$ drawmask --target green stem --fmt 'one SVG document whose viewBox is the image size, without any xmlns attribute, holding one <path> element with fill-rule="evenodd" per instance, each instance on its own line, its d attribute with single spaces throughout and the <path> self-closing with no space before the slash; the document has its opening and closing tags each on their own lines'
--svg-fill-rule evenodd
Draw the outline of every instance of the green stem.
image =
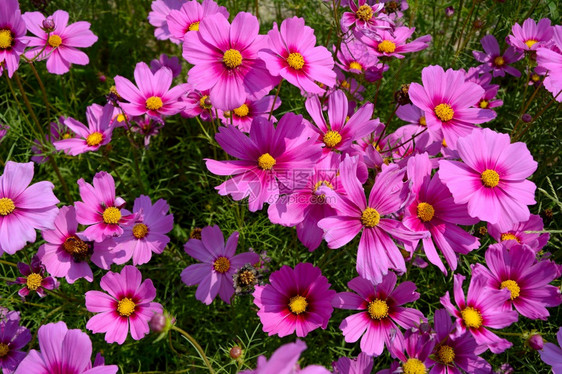
<svg viewBox="0 0 562 374">
<path fill-rule="evenodd" d="M 273 103 L 268 117 L 268 121 L 270 121 L 274 110 L 277 99 L 279 96 L 280 90 L 284 79 L 282 79 L 278 85 L 277 88 Z"/>
<path fill-rule="evenodd" d="M 182 335 L 195 347 L 202 359 L 203 359 L 211 374 L 215 374 L 215 372 L 212 367 L 204 351 L 197 341 L 189 334 L 187 332 L 176 326 L 172 326 L 171 330 L 174 330 L 178 332 Z"/>
<path fill-rule="evenodd" d="M 17 267 L 17 263 L 16 265 L 15 263 L 3 260 L 0 259 L 0 264 L 3 264 L 15 267 Z"/>
<path fill-rule="evenodd" d="M 50 107 L 45 87 L 38 73 L 38 72 L 33 63 L 29 63 L 30 67 L 31 67 L 32 71 L 38 82 L 40 87 L 47 112 L 47 118 L 50 119 Z"/>
</svg>

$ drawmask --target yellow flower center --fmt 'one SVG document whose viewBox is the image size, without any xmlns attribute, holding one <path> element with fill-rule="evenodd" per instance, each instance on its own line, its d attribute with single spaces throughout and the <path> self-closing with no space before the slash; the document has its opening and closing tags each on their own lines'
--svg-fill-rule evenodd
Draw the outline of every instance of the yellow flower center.
<svg viewBox="0 0 562 374">
<path fill-rule="evenodd" d="M 238 283 L 244 286 L 248 286 L 254 284 L 256 280 L 256 278 L 253 272 L 248 270 L 244 270 L 239 274 L 238 279 Z"/>
<path fill-rule="evenodd" d="M 531 79 L 533 82 L 537 82 L 540 81 L 540 76 L 537 74 L 532 74 Z"/>
<path fill-rule="evenodd" d="M 358 62 L 356 61 L 354 61 L 350 63 L 349 66 L 350 69 L 354 69 L 357 70 L 362 71 L 363 69 L 362 65 Z"/>
<path fill-rule="evenodd" d="M 512 280 L 506 280 L 501 283 L 501 289 L 507 288 L 510 292 L 511 293 L 510 298 L 512 300 L 516 299 L 520 294 L 521 289 L 520 288 L 516 281 Z"/>
<path fill-rule="evenodd" d="M 486 169 L 481 175 L 481 180 L 484 186 L 491 188 L 496 187 L 499 183 L 500 180 L 499 175 L 496 171 L 490 169 Z"/>
<path fill-rule="evenodd" d="M 305 297 L 299 295 L 292 297 L 289 301 L 289 308 L 292 313 L 297 314 L 297 315 L 306 311 L 308 304 L 308 303 Z"/>
<path fill-rule="evenodd" d="M 229 49 L 224 53 L 223 58 L 223 62 L 226 66 L 227 68 L 232 69 L 236 68 L 242 64 L 242 56 L 240 52 L 238 50 L 234 49 Z"/>
<path fill-rule="evenodd" d="M 489 102 L 483 99 L 483 100 L 480 101 L 479 106 L 480 108 L 484 109 L 488 108 L 489 104 Z"/>
<path fill-rule="evenodd" d="M 503 66 L 505 63 L 505 61 L 503 57 L 501 56 L 499 56 L 494 59 L 494 65 L 499 66 Z"/>
<path fill-rule="evenodd" d="M 193 23 L 188 27 L 189 32 L 190 31 L 199 31 L 199 26 L 200 22 L 198 21 Z"/>
<path fill-rule="evenodd" d="M 271 170 L 276 163 L 276 160 L 268 153 L 266 153 L 261 155 L 258 159 L 258 165 L 261 169 L 266 170 Z"/>
<path fill-rule="evenodd" d="M 539 41 L 532 39 L 528 39 L 530 40 L 525 41 L 525 44 L 530 48 Z"/>
<path fill-rule="evenodd" d="M 451 347 L 446 345 L 442 345 L 438 350 L 437 352 L 437 356 L 440 362 L 444 364 L 449 364 L 453 362 L 455 357 L 454 349 Z"/>
<path fill-rule="evenodd" d="M 120 316 L 127 317 L 131 316 L 135 311 L 136 305 L 134 301 L 132 299 L 125 297 L 118 302 L 117 311 Z"/>
<path fill-rule="evenodd" d="M 424 364 L 419 359 L 413 358 L 409 358 L 403 365 L 403 373 L 406 374 L 424 374 L 428 371 L 427 370 Z"/>
<path fill-rule="evenodd" d="M 296 70 L 301 70 L 303 67 L 305 63 L 303 56 L 299 53 L 297 52 L 293 52 L 295 53 L 290 53 L 288 57 L 287 58 L 287 62 L 290 67 Z"/>
<path fill-rule="evenodd" d="M 249 113 L 249 108 L 246 104 L 242 104 L 241 106 L 233 110 L 233 111 L 236 115 L 240 117 L 244 117 L 248 115 Z"/>
<path fill-rule="evenodd" d="M 434 111 L 436 115 L 441 121 L 445 122 L 449 121 L 453 118 L 454 114 L 454 111 L 450 105 L 443 103 L 438 105 L 437 105 L 434 110 Z"/>
<path fill-rule="evenodd" d="M 117 122 L 121 123 L 125 121 L 126 120 L 126 116 L 123 114 L 119 114 L 116 119 L 117 121 Z"/>
<path fill-rule="evenodd" d="M 225 273 L 230 269 L 231 265 L 229 259 L 223 256 L 220 256 L 214 261 L 213 266 L 215 270 L 216 271 L 220 273 Z"/>
<path fill-rule="evenodd" d="M 32 273 L 27 277 L 26 284 L 27 288 L 32 291 L 34 291 L 38 289 L 41 285 L 43 278 L 40 274 L 36 273 Z"/>
<path fill-rule="evenodd" d="M 349 90 L 351 87 L 350 83 L 347 81 L 345 80 L 341 82 L 341 87 L 345 89 Z"/>
<path fill-rule="evenodd" d="M 427 126 L 427 124 L 425 116 L 421 116 L 419 120 L 419 125 L 422 126 Z"/>
<path fill-rule="evenodd" d="M 371 228 L 377 226 L 380 220 L 380 215 L 379 213 L 376 209 L 368 207 L 362 212 L 361 217 L 361 221 L 364 226 Z"/>
<path fill-rule="evenodd" d="M 467 307 L 461 311 L 461 316 L 463 320 L 465 325 L 470 328 L 475 328 L 477 329 L 481 327 L 483 322 L 483 319 L 480 312 L 476 309 L 472 307 Z"/>
<path fill-rule="evenodd" d="M 501 236 L 501 241 L 511 240 L 515 240 L 520 243 L 520 241 L 518 237 L 512 233 L 502 233 Z"/>
<path fill-rule="evenodd" d="M 211 109 L 212 107 L 209 100 L 209 102 L 206 100 L 210 97 L 207 95 L 205 95 L 200 98 L 199 103 L 200 107 L 204 108 L 205 109 Z"/>
<path fill-rule="evenodd" d="M 446 140 L 444 139 L 443 138 L 442 145 L 442 146 L 446 148 L 447 146 Z"/>
<path fill-rule="evenodd" d="M 152 96 L 153 97 L 149 97 L 146 101 L 146 109 L 154 111 L 159 110 L 163 105 L 162 99 L 160 97 Z"/>
<path fill-rule="evenodd" d="M 15 209 L 15 205 L 12 199 L 8 198 L 0 198 L 0 216 L 7 216 L 7 215 L 12 213 Z"/>
<path fill-rule="evenodd" d="M 375 299 L 369 303 L 368 306 L 368 312 L 371 318 L 373 319 L 380 320 L 384 318 L 388 317 L 388 313 L 389 309 L 388 305 L 385 300 Z"/>
<path fill-rule="evenodd" d="M 122 216 L 120 211 L 118 208 L 114 207 L 107 207 L 103 213 L 103 221 L 107 224 L 118 224 Z"/>
<path fill-rule="evenodd" d="M 6 29 L 0 29 L 0 49 L 7 49 L 12 47 L 13 40 L 12 33 L 10 30 Z"/>
<path fill-rule="evenodd" d="M 62 137 L 62 139 L 70 139 L 72 138 L 72 134 L 68 133 L 65 133 Z"/>
<path fill-rule="evenodd" d="M 378 51 L 382 53 L 392 53 L 394 52 L 396 48 L 396 44 L 393 42 L 389 40 L 384 40 L 378 44 Z"/>
<path fill-rule="evenodd" d="M 141 239 L 145 237 L 148 233 L 148 228 L 145 224 L 141 223 L 138 223 L 134 225 L 133 230 L 133 236 L 138 239 Z"/>
<path fill-rule="evenodd" d="M 365 5 L 360 6 L 358 10 L 356 12 L 356 17 L 361 20 L 366 22 L 370 20 L 371 19 L 373 15 L 373 11 L 371 7 L 369 5 L 365 4 Z"/>
<path fill-rule="evenodd" d="M 321 186 L 325 186 L 331 189 L 333 189 L 333 185 L 328 181 L 324 180 L 323 181 L 319 181 L 315 184 L 314 188 L 314 192 L 316 192 Z"/>
<path fill-rule="evenodd" d="M 7 356 L 10 350 L 8 345 L 4 343 L 0 343 L 0 358 Z"/>
<path fill-rule="evenodd" d="M 93 132 L 86 138 L 86 142 L 88 145 L 89 146 L 96 146 L 100 144 L 103 140 L 103 136 L 102 133 L 98 132 Z"/>
<path fill-rule="evenodd" d="M 417 215 L 423 222 L 427 222 L 431 221 L 434 216 L 435 212 L 433 206 L 427 203 L 423 202 L 417 205 Z"/>
<path fill-rule="evenodd" d="M 341 142 L 342 138 L 341 134 L 338 133 L 340 132 L 330 130 L 330 131 L 326 132 L 326 133 L 323 138 L 323 142 L 324 142 L 326 146 L 331 148 L 336 146 Z"/>
<path fill-rule="evenodd" d="M 51 47 L 55 48 L 59 47 L 62 43 L 62 40 L 60 36 L 58 35 L 53 35 L 50 35 L 48 39 L 48 43 Z"/>
<path fill-rule="evenodd" d="M 75 256 L 84 256 L 89 252 L 89 248 L 88 244 L 79 238 L 73 235 L 67 238 L 63 244 L 63 249 L 68 253 Z"/>
</svg>

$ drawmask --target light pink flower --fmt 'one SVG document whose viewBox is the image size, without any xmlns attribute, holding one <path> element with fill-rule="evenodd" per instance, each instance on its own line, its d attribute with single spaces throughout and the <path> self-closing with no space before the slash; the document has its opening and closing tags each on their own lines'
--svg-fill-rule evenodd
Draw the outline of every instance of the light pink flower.
<svg viewBox="0 0 562 374">
<path fill-rule="evenodd" d="M 210 0 L 203 0 L 202 4 L 195 0 L 184 2 L 178 10 L 172 8 L 166 18 L 168 28 L 170 33 L 175 39 L 183 41 L 186 34 L 191 31 L 199 32 L 199 25 L 202 20 L 207 17 L 214 17 L 221 15 L 228 19 L 229 17 L 229 13 L 225 7 L 217 5 L 216 1 Z"/>
</svg>

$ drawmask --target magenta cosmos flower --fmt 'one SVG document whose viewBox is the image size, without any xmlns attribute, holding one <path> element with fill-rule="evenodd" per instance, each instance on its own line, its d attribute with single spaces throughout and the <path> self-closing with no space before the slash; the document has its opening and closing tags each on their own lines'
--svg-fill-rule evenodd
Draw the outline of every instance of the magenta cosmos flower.
<svg viewBox="0 0 562 374">
<path fill-rule="evenodd" d="M 272 95 L 268 95 L 256 101 L 246 99 L 245 103 L 231 111 L 219 111 L 219 117 L 224 124 L 227 125 L 231 124 L 237 127 L 244 132 L 249 132 L 251 128 L 252 123 L 255 118 L 262 117 L 268 119 L 270 113 L 278 108 L 281 104 L 281 99 Z M 271 116 L 271 121 L 275 122 L 278 120 L 273 116 Z"/>
<path fill-rule="evenodd" d="M 351 359 L 347 357 L 342 357 L 336 362 L 332 363 L 333 370 L 333 374 L 371 374 L 374 362 L 372 357 L 362 352 L 355 359 Z"/>
<path fill-rule="evenodd" d="M 476 129 L 470 135 L 459 139 L 458 144 L 458 153 L 463 162 L 444 160 L 439 161 L 439 178 L 445 183 L 452 194 L 456 204 L 468 204 L 468 213 L 472 216 L 493 224 L 497 223 L 503 226 L 509 225 L 529 219 L 530 213 L 527 205 L 535 204 L 534 194 L 536 187 L 534 183 L 526 179 L 536 170 L 537 166 L 525 144 L 521 142 L 510 144 L 509 135 L 495 132 L 489 129 Z"/>
<path fill-rule="evenodd" d="M 197 90 L 190 85 L 186 83 L 186 93 L 179 98 L 186 105 L 181 113 L 182 116 L 188 118 L 193 118 L 199 116 L 204 121 L 214 121 L 216 108 L 214 110 L 210 99 L 208 90 L 202 91 Z"/>
<path fill-rule="evenodd" d="M 383 57 L 395 57 L 401 59 L 405 57 L 403 53 L 417 52 L 427 48 L 432 39 L 430 35 L 425 35 L 410 42 L 405 41 L 410 38 L 414 32 L 416 28 L 398 27 L 394 30 L 379 30 L 375 35 L 367 34 L 360 34 L 360 40 L 368 46 L 374 54 L 380 58 Z"/>
<path fill-rule="evenodd" d="M 215 137 L 219 145 L 230 155 L 240 160 L 218 161 L 206 158 L 206 166 L 213 174 L 234 176 L 216 187 L 220 195 L 231 195 L 234 200 L 239 201 L 249 196 L 249 208 L 252 212 L 262 209 L 264 202 L 274 203 L 280 193 L 280 189 L 289 184 L 291 180 L 293 171 L 307 169 L 321 157 L 321 148 L 316 142 L 316 137 L 313 131 L 303 124 L 302 116 L 287 112 L 280 120 L 277 126 L 263 118 L 256 118 L 251 128 L 249 137 L 234 126 L 221 127 Z"/>
<path fill-rule="evenodd" d="M 202 263 L 190 265 L 182 271 L 181 276 L 182 281 L 188 286 L 199 285 L 196 292 L 196 299 L 208 305 L 211 304 L 217 295 L 225 302 L 229 304 L 231 298 L 234 293 L 233 276 L 238 269 L 246 264 L 256 264 L 259 260 L 259 255 L 253 252 L 247 252 L 235 255 L 236 249 L 238 242 L 239 233 L 235 232 L 230 236 L 225 244 L 223 233 L 217 225 L 203 228 L 201 235 L 201 240 L 197 239 L 191 239 L 185 244 L 184 248 L 185 252 Z"/>
<path fill-rule="evenodd" d="M 436 246 L 441 250 L 450 268 L 454 271 L 457 266 L 457 253 L 466 254 L 479 247 L 479 240 L 456 225 L 473 225 L 480 221 L 469 216 L 466 204 L 455 204 L 452 196 L 448 189 L 440 180 L 438 176 L 431 177 L 432 163 L 426 153 L 411 158 L 408 162 L 408 176 L 412 182 L 411 191 L 413 199 L 406 209 L 403 221 L 404 225 L 410 229 L 417 232 L 429 231 L 432 235 L 422 240 L 424 252 L 431 263 L 439 267 L 442 272 L 448 274 L 446 269 L 436 250 Z"/>
<path fill-rule="evenodd" d="M 36 242 L 36 230 L 54 229 L 54 222 L 59 210 L 56 205 L 59 201 L 53 193 L 54 185 L 50 182 L 44 181 L 36 183 L 30 186 L 34 173 L 34 162 L 24 163 L 17 163 L 8 161 L 0 178 L 0 257 L 4 252 L 11 255 L 23 248 L 27 242 Z"/>
<path fill-rule="evenodd" d="M 182 0 L 154 0 L 151 5 L 151 11 L 148 16 L 148 20 L 151 25 L 155 27 L 154 36 L 159 40 L 169 40 L 176 44 L 180 44 L 182 40 L 174 37 L 170 32 L 167 21 L 167 17 L 171 10 L 179 10 L 185 2 Z"/>
<path fill-rule="evenodd" d="M 148 114 L 152 116 L 169 115 L 173 115 L 178 113 L 183 109 L 184 105 L 178 98 L 185 93 L 185 89 L 184 85 L 179 85 L 170 89 L 172 82 L 173 73 L 169 68 L 163 67 L 153 74 L 147 64 L 143 62 L 139 62 L 135 67 L 134 76 L 137 86 L 133 85 L 132 82 L 125 78 L 120 76 L 115 76 L 115 86 L 119 95 L 129 102 L 120 104 L 124 111 L 131 116 L 139 116 L 144 114 Z"/>
<path fill-rule="evenodd" d="M 225 7 L 219 5 L 212 0 L 203 0 L 202 4 L 195 0 L 184 2 L 180 9 L 171 9 L 166 18 L 168 28 L 172 36 L 178 40 L 183 41 L 186 34 L 191 31 L 199 32 L 199 25 L 202 20 L 207 17 L 215 17 L 221 14 L 225 19 L 229 19 L 229 13 Z"/>
<path fill-rule="evenodd" d="M 103 107 L 97 104 L 93 104 L 86 109 L 86 116 L 88 123 L 88 127 L 73 118 L 69 117 L 64 120 L 64 125 L 68 127 L 77 136 L 63 137 L 62 139 L 52 142 L 56 150 L 63 151 L 72 156 L 87 152 L 97 151 L 100 147 L 107 144 L 111 141 L 113 129 L 111 125 L 115 108 L 111 104 L 107 104 Z"/>
<path fill-rule="evenodd" d="M 562 26 L 556 25 L 553 29 L 553 36 L 552 40 L 556 48 L 541 48 L 537 49 L 537 59 L 538 67 L 547 70 L 548 74 L 544 79 L 544 87 L 555 96 L 558 102 L 562 102 Z"/>
<path fill-rule="evenodd" d="M 20 325 L 20 317 L 18 312 L 8 311 L 1 308 L 0 311 L 0 366 L 6 374 L 13 372 L 21 361 L 25 358 L 26 353 L 22 351 L 23 347 L 28 344 L 31 339 L 31 332 L 25 327 Z"/>
<path fill-rule="evenodd" d="M 11 78 L 14 72 L 18 69 L 20 57 L 28 41 L 25 37 L 27 30 L 25 22 L 21 15 L 18 0 L 5 0 L 0 3 L 0 76 L 2 73 L 3 68 L 7 68 L 9 78 Z"/>
<path fill-rule="evenodd" d="M 83 201 L 75 202 L 78 223 L 85 225 L 91 225 L 84 231 L 84 235 L 90 240 L 100 242 L 109 237 L 118 236 L 123 235 L 123 228 L 119 225 L 129 225 L 134 221 L 135 215 L 133 214 L 125 215 L 121 208 L 125 203 L 123 199 L 115 196 L 115 183 L 113 177 L 108 173 L 103 171 L 96 173 L 93 179 L 93 186 L 82 179 L 78 180 L 80 195 Z"/>
<path fill-rule="evenodd" d="M 46 296 L 45 290 L 52 290 L 58 287 L 58 282 L 52 276 L 45 276 L 45 268 L 38 257 L 39 256 L 34 256 L 29 264 L 18 262 L 17 267 L 23 277 L 18 277 L 12 284 L 18 284 L 25 285 L 18 291 L 18 295 L 24 298 L 29 295 L 30 292 L 35 291 L 41 298 Z"/>
<path fill-rule="evenodd" d="M 116 257 L 113 263 L 120 264 L 124 264 L 132 258 L 134 266 L 145 264 L 151 260 L 152 253 L 161 254 L 164 250 L 170 239 L 166 234 L 172 230 L 173 226 L 173 215 L 169 214 L 169 206 L 165 200 L 161 199 L 152 204 L 149 196 L 142 195 L 134 201 L 133 213 L 138 216 L 134 223 L 125 227 L 122 235 L 114 239 L 116 245 L 112 250 Z"/>
<path fill-rule="evenodd" d="M 148 323 L 154 314 L 164 312 L 161 304 L 152 302 L 156 295 L 156 290 L 150 278 L 143 281 L 141 273 L 135 266 L 127 265 L 119 273 L 109 272 L 104 275 L 100 282 L 100 286 L 106 293 L 99 291 L 88 291 L 85 295 L 85 302 L 87 310 L 95 314 L 87 323 L 85 327 L 95 333 L 106 333 L 105 337 L 106 343 L 114 343 L 123 344 L 127 337 L 130 329 L 131 336 L 135 340 L 139 340 L 149 333 Z"/>
<path fill-rule="evenodd" d="M 377 31 L 377 29 L 391 29 L 395 24 L 389 19 L 387 15 L 381 12 L 384 8 L 384 4 L 380 3 L 372 5 L 367 4 L 367 0 L 349 0 L 349 6 L 352 12 L 344 12 L 340 21 L 342 32 L 347 33 L 350 29 L 359 32 L 369 32 Z"/>
<path fill-rule="evenodd" d="M 546 18 L 542 19 L 537 23 L 534 19 L 528 18 L 523 22 L 523 26 L 517 23 L 514 24 L 512 28 L 512 34 L 507 37 L 507 41 L 514 47 L 522 51 L 536 51 L 538 48 L 543 46 L 550 41 L 553 35 L 553 30 L 550 19 Z"/>
<path fill-rule="evenodd" d="M 526 245 L 536 252 L 539 252 L 548 242 L 550 235 L 549 233 L 537 233 L 544 230 L 543 220 L 540 216 L 531 214 L 528 220 L 511 225 L 503 227 L 497 224 L 492 224 L 488 223 L 487 227 L 488 233 L 491 236 L 498 242 L 514 242 Z"/>
<path fill-rule="evenodd" d="M 282 374 L 331 374 L 328 370 L 321 366 L 315 365 L 311 365 L 301 369 L 298 363 L 301 353 L 307 348 L 306 343 L 298 339 L 296 342 L 286 344 L 277 349 L 271 356 L 268 361 L 265 356 L 258 357 L 257 364 L 257 368 L 254 370 L 244 370 L 239 374 L 269 374 L 273 373 Z"/>
<path fill-rule="evenodd" d="M 163 67 L 169 68 L 172 72 L 173 79 L 180 75 L 182 68 L 179 58 L 175 56 L 170 57 L 165 54 L 161 54 L 158 59 L 151 60 L 150 65 L 150 69 L 153 74 L 155 73 Z"/>
<path fill-rule="evenodd" d="M 326 201 L 337 211 L 338 215 L 325 218 L 318 222 L 318 226 L 324 230 L 324 238 L 328 244 L 329 248 L 339 248 L 348 243 L 362 231 L 357 254 L 357 270 L 360 276 L 379 283 L 390 268 L 402 273 L 406 271 L 404 257 L 390 236 L 410 243 L 415 240 L 425 237 L 426 233 L 415 233 L 406 228 L 401 222 L 390 218 L 382 218 L 392 214 L 399 210 L 405 199 L 406 190 L 402 179 L 404 174 L 396 164 L 388 165 L 377 176 L 367 201 L 363 187 L 357 177 L 357 158 L 346 157 L 340 166 L 340 181 L 347 196 L 339 195 L 327 186 L 320 187 L 319 192 L 326 195 Z"/>
<path fill-rule="evenodd" d="M 214 106 L 222 110 L 232 110 L 241 106 L 247 98 L 254 100 L 259 99 L 265 95 L 278 83 L 278 79 L 271 76 L 265 67 L 264 62 L 258 59 L 258 51 L 267 46 L 267 37 L 259 35 L 259 23 L 256 17 L 249 13 L 241 12 L 236 15 L 231 25 L 223 15 L 204 18 L 199 25 L 199 31 L 186 34 L 183 46 L 183 57 L 190 63 L 194 65 L 189 71 L 188 83 L 201 91 L 210 90 L 210 98 Z"/>
<path fill-rule="evenodd" d="M 378 371 L 377 374 L 393 374 L 399 372 L 406 374 L 428 373 L 433 365 L 433 361 L 429 357 L 436 343 L 432 336 L 426 331 L 422 331 L 418 328 L 407 329 L 404 339 L 393 339 L 389 348 L 392 357 L 398 359 L 392 362 L 389 369 Z M 423 324 L 428 327 L 428 324 Z"/>
<path fill-rule="evenodd" d="M 68 25 L 69 14 L 62 10 L 58 10 L 49 17 L 54 23 L 54 29 L 48 32 L 42 27 L 46 17 L 39 12 L 28 12 L 23 15 L 27 28 L 35 37 L 28 37 L 29 42 L 28 46 L 32 48 L 26 52 L 27 59 L 35 59 L 37 55 L 39 60 L 47 59 L 46 67 L 49 72 L 55 74 L 64 74 L 69 71 L 71 64 L 86 65 L 89 63 L 89 57 L 77 48 L 86 48 L 92 46 L 99 38 L 90 31 L 90 23 L 83 21 L 78 22 Z"/>
<path fill-rule="evenodd" d="M 548 284 L 557 278 L 556 264 L 549 261 L 541 261 L 535 262 L 535 252 L 525 245 L 515 245 L 508 247 L 501 244 L 496 244 L 489 247 L 485 255 L 488 268 L 480 264 L 476 264 L 473 270 L 473 276 L 482 276 L 486 279 L 488 287 L 495 289 L 502 289 L 507 288 L 510 292 L 510 297 L 503 305 L 503 309 L 511 311 L 513 307 L 522 315 L 528 318 L 546 320 L 550 315 L 546 307 L 556 307 L 562 303 L 562 299 L 559 288 Z"/>
<path fill-rule="evenodd" d="M 332 88 L 336 82 L 336 75 L 333 70 L 334 62 L 332 55 L 324 46 L 315 47 L 316 39 L 313 29 L 305 25 L 304 18 L 293 17 L 283 20 L 280 30 L 274 21 L 273 29 L 268 32 L 269 40 L 269 47 L 259 52 L 260 58 L 264 60 L 270 73 L 275 76 L 280 76 L 307 93 L 320 94 L 324 93 L 324 89 L 319 86 L 317 82 Z"/>
<path fill-rule="evenodd" d="M 510 292 L 506 289 L 497 290 L 489 288 L 485 278 L 473 275 L 470 282 L 466 299 L 462 287 L 465 277 L 460 274 L 454 274 L 454 297 L 457 308 L 451 303 L 448 290 L 444 296 L 440 298 L 441 303 L 450 314 L 456 318 L 457 335 L 460 335 L 468 330 L 472 335 L 479 346 L 476 353 L 479 354 L 485 351 L 489 348 L 493 353 L 497 354 L 501 353 L 513 345 L 505 339 L 499 337 L 486 328 L 500 329 L 508 326 L 517 321 L 519 315 L 514 311 L 507 311 L 502 308 L 503 304 L 510 298 Z"/>
<path fill-rule="evenodd" d="M 539 351 L 541 359 L 546 363 L 552 367 L 553 374 L 562 374 L 562 326 L 558 331 L 557 335 L 558 346 L 553 343 L 546 343 L 541 351 Z"/>
<path fill-rule="evenodd" d="M 320 327 L 326 328 L 333 311 L 331 303 L 336 292 L 330 289 L 328 279 L 321 274 L 321 270 L 309 263 L 300 263 L 293 269 L 285 264 L 280 270 L 273 272 L 270 276 L 270 284 L 265 286 L 255 286 L 254 297 L 254 304 L 259 307 L 258 315 L 263 326 L 263 331 L 270 335 L 277 335 L 281 337 L 296 333 L 298 337 L 304 337 L 310 332 Z"/>
<path fill-rule="evenodd" d="M 47 373 L 70 374 L 116 374 L 118 370 L 118 365 L 99 365 L 92 368 L 91 358 L 92 352 L 92 344 L 89 336 L 85 333 L 77 329 L 69 330 L 63 321 L 44 325 L 39 328 L 37 337 L 39 342 L 40 352 L 36 350 L 31 350 L 27 356 L 21 363 L 16 370 L 14 374 Z"/>
<path fill-rule="evenodd" d="M 420 295 L 415 291 L 417 286 L 412 282 L 403 282 L 395 288 L 397 279 L 394 273 L 390 272 L 382 278 L 382 283 L 375 283 L 360 277 L 355 278 L 348 282 L 348 287 L 356 293 L 348 292 L 338 293 L 333 299 L 332 304 L 336 308 L 362 311 L 343 320 L 339 327 L 342 331 L 346 342 L 351 343 L 355 342 L 361 338 L 360 346 L 362 351 L 371 356 L 378 356 L 383 352 L 384 346 L 391 348 L 391 338 L 403 340 L 403 334 L 397 327 L 408 328 L 415 327 L 425 320 L 423 314 L 415 309 L 402 307 L 403 304 L 417 300 Z"/>
<path fill-rule="evenodd" d="M 494 77 L 500 76 L 503 77 L 507 73 L 515 77 L 520 77 L 521 75 L 520 71 L 509 65 L 523 58 L 525 56 L 513 47 L 508 47 L 506 51 L 502 54 L 500 50 L 499 45 L 496 39 L 493 35 L 486 35 L 481 41 L 484 51 L 485 52 L 473 51 L 473 55 L 476 60 L 482 63 L 478 68 L 481 72 L 492 72 Z"/>
<path fill-rule="evenodd" d="M 451 149 L 456 150 L 457 138 L 470 134 L 477 124 L 488 122 L 496 117 L 496 113 L 491 110 L 471 107 L 484 96 L 484 89 L 476 83 L 465 81 L 466 77 L 464 72 L 450 69 L 445 72 L 441 66 L 428 66 L 422 70 L 422 85 L 413 82 L 408 89 L 411 102 L 425 112 L 425 118 L 429 132 L 434 134 L 435 139 L 444 140 Z"/>
<path fill-rule="evenodd" d="M 340 47 L 337 51 L 337 58 L 336 65 L 344 71 L 354 74 L 363 74 L 368 70 L 377 66 L 379 59 L 360 41 L 351 37 L 351 39 L 347 41 L 342 41 Z M 355 88 L 350 91 L 355 91 Z M 336 50 L 335 46 L 333 50 Z M 348 87 L 349 90 L 352 87 Z"/>
</svg>

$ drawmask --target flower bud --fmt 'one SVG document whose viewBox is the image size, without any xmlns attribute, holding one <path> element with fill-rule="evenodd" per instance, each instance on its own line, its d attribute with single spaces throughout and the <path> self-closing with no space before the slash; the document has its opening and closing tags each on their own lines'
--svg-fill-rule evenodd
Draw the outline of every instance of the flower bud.
<svg viewBox="0 0 562 374">
<path fill-rule="evenodd" d="M 48 33 L 53 31 L 55 27 L 55 24 L 52 18 L 45 18 L 47 19 L 43 20 L 42 25 L 43 30 Z"/>
<path fill-rule="evenodd" d="M 152 332 L 159 333 L 163 331 L 166 325 L 166 319 L 164 315 L 160 313 L 157 313 L 150 319 L 149 324 L 150 329 Z"/>
<path fill-rule="evenodd" d="M 534 334 L 529 338 L 527 342 L 530 347 L 535 350 L 539 350 L 543 349 L 544 342 L 542 336 L 539 334 Z"/>
<path fill-rule="evenodd" d="M 523 114 L 521 118 L 523 122 L 527 123 L 531 122 L 533 118 L 532 117 L 529 113 L 524 113 L 526 114 Z"/>
<path fill-rule="evenodd" d="M 482 20 L 476 19 L 473 23 L 473 27 L 476 29 L 481 29 L 483 27 L 484 23 Z"/>
<path fill-rule="evenodd" d="M 240 346 L 234 346 L 230 349 L 229 354 L 232 359 L 237 359 L 241 357 L 243 352 Z"/>
<path fill-rule="evenodd" d="M 451 17 L 454 15 L 454 11 L 455 12 L 453 7 L 451 6 L 450 6 L 445 9 L 445 13 L 446 17 Z"/>
</svg>

